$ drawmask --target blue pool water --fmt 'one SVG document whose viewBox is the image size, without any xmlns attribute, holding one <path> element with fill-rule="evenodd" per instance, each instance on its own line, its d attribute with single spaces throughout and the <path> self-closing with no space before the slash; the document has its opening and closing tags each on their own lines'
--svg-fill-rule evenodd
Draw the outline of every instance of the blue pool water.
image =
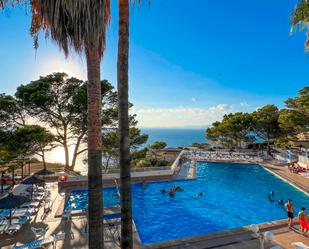
<svg viewBox="0 0 309 249">
<path fill-rule="evenodd" d="M 144 244 L 203 234 L 259 223 L 286 218 L 286 213 L 283 205 L 279 205 L 277 201 L 281 196 L 285 202 L 289 197 L 293 200 L 296 212 L 303 206 L 309 209 L 309 200 L 308 196 L 270 173 L 260 166 L 252 164 L 248 165 L 232 163 L 211 163 L 199 162 L 197 166 L 197 180 L 149 183 L 145 188 L 140 184 L 132 185 L 133 203 L 133 215 L 141 240 Z M 71 200 L 67 203 L 66 207 L 74 203 L 77 209 L 83 209 L 87 203 L 87 191 L 79 191 L 71 193 Z M 118 202 L 115 188 L 104 189 L 104 206 L 113 205 Z M 174 197 L 161 193 L 161 189 L 169 190 L 172 186 L 181 186 L 185 190 L 176 193 Z M 268 200 L 269 191 L 274 191 L 274 203 Z M 196 196 L 203 191 L 203 197 Z M 81 201 L 76 199 L 77 193 Z"/>
</svg>

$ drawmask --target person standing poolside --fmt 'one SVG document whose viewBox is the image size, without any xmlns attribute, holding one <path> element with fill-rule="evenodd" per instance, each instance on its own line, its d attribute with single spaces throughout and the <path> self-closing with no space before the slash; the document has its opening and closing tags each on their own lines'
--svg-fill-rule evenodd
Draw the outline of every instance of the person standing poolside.
<svg viewBox="0 0 309 249">
<path fill-rule="evenodd" d="M 287 209 L 288 222 L 288 226 L 289 228 L 293 227 L 294 210 L 293 204 L 291 199 L 288 199 L 288 201 L 285 205 L 286 211 Z"/>
<path fill-rule="evenodd" d="M 303 233 L 307 233 L 307 232 L 309 228 L 309 223 L 308 216 L 305 211 L 305 209 L 306 208 L 302 207 L 300 212 L 298 214 L 298 218 L 301 230 Z"/>
</svg>

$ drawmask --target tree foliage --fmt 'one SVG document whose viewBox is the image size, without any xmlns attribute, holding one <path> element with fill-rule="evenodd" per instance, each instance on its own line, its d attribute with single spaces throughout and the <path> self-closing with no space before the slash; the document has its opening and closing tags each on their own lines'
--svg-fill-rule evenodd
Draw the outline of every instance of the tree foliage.
<svg viewBox="0 0 309 249">
<path fill-rule="evenodd" d="M 154 150 L 158 150 L 163 149 L 167 146 L 166 142 L 162 141 L 156 141 L 150 145 L 149 146 L 150 149 Z"/>
<path fill-rule="evenodd" d="M 28 115 L 39 120 L 45 127 L 49 127 L 53 131 L 55 131 L 55 138 L 58 144 L 64 147 L 66 162 L 66 167 L 74 168 L 78 156 L 88 149 L 81 146 L 85 141 L 88 129 L 87 112 L 87 83 L 73 77 L 70 78 L 66 73 L 54 73 L 33 81 L 26 85 L 19 86 L 15 95 L 17 100 L 23 103 L 27 111 Z M 116 125 L 118 112 L 117 109 L 117 94 L 110 83 L 105 80 L 101 81 L 102 97 L 102 124 L 106 127 L 112 127 Z M 71 162 L 69 156 L 69 146 L 74 146 L 74 153 Z"/>
<path fill-rule="evenodd" d="M 109 167 L 111 160 L 114 164 L 118 165 L 119 161 L 119 133 L 117 128 L 116 130 L 103 132 L 102 142 L 103 140 L 102 146 L 103 156 L 105 163 L 105 173 Z M 145 154 L 143 149 L 139 150 L 140 147 L 147 142 L 148 138 L 148 134 L 141 134 L 141 130 L 135 127 L 133 127 L 129 129 L 130 145 L 130 149 L 131 157 L 136 158 Z"/>
<path fill-rule="evenodd" d="M 305 87 L 299 90 L 299 95 L 296 97 L 287 99 L 285 102 L 287 109 L 281 110 L 279 118 L 280 127 L 285 130 L 286 134 L 293 136 L 301 132 L 307 132 L 309 128 L 309 87 Z"/>
<path fill-rule="evenodd" d="M 211 141 L 213 141 L 222 145 L 229 148 L 236 147 L 242 147 L 243 143 L 249 143 L 254 141 L 254 137 L 252 133 L 252 127 L 253 121 L 251 115 L 247 113 L 237 112 L 239 113 L 224 115 L 222 122 L 214 122 L 211 127 L 206 130 L 206 137 Z"/>
<path fill-rule="evenodd" d="M 27 125 L 22 127 L 18 127 L 10 130 L 1 130 L 0 135 L 0 154 L 1 160 L 6 161 L 10 161 L 31 156 L 35 154 L 40 155 L 46 151 L 46 147 L 52 148 L 52 144 L 55 138 L 51 133 L 44 128 L 40 126 L 36 125 Z"/>
<path fill-rule="evenodd" d="M 22 102 L 13 97 L 13 96 L 9 95 L 2 93 L 4 94 L 0 94 L 0 128 L 10 127 L 23 126 L 26 124 L 26 119 L 27 117 L 25 109 Z"/>
<path fill-rule="evenodd" d="M 280 136 L 282 131 L 281 130 L 279 126 L 278 117 L 279 119 L 279 109 L 274 105 L 267 105 L 265 106 L 260 108 L 256 111 L 252 113 L 253 125 L 252 127 L 254 132 L 256 136 L 264 140 L 265 141 L 272 141 L 279 137 Z"/>
<path fill-rule="evenodd" d="M 308 27 L 309 21 L 309 2 L 306 0 L 299 0 L 297 5 L 293 12 L 292 11 L 291 18 L 292 24 L 294 29 L 297 28 L 295 29 L 301 30 Z M 309 51 L 309 34 L 307 31 L 307 38 L 305 44 L 306 50 Z"/>
</svg>

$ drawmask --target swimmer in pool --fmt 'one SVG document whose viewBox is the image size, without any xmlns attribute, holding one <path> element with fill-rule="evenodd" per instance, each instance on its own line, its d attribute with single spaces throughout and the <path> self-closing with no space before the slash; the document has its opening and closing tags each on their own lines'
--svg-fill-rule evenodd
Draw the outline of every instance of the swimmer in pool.
<svg viewBox="0 0 309 249">
<path fill-rule="evenodd" d="M 175 191 L 183 191 L 185 189 L 181 188 L 183 187 L 177 186 L 175 187 Z"/>
</svg>

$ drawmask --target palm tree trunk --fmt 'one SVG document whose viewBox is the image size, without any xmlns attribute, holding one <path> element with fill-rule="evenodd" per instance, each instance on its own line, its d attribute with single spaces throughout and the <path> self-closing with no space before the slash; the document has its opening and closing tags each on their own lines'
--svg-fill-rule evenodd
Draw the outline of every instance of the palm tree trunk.
<svg viewBox="0 0 309 249">
<path fill-rule="evenodd" d="M 101 118 L 102 105 L 101 98 L 100 69 L 101 55 L 100 57 L 98 46 L 94 45 L 90 47 L 87 47 L 86 51 L 88 79 L 87 91 L 88 93 L 88 192 L 89 190 L 88 199 L 88 211 L 89 233 L 89 242 L 88 240 L 89 249 L 104 249 L 103 228 L 103 218 L 102 183 L 102 140 L 101 127 L 102 129 Z"/>
<path fill-rule="evenodd" d="M 128 0 L 119 0 L 119 16 L 118 59 L 117 70 L 118 90 L 119 112 L 119 126 L 120 148 L 120 166 L 121 188 L 121 249 L 129 249 L 133 248 L 132 229 L 132 217 L 131 194 L 130 158 L 129 151 L 130 140 L 129 139 L 129 119 L 128 110 L 129 106 L 128 95 L 128 66 L 129 44 L 129 5 Z"/>
</svg>

